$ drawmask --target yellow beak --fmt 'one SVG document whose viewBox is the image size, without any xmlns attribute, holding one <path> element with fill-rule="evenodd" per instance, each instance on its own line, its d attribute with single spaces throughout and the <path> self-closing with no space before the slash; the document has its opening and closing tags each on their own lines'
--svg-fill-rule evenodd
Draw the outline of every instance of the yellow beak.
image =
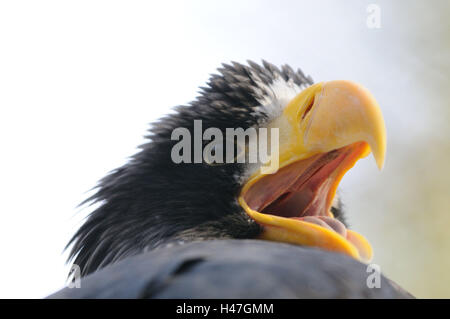
<svg viewBox="0 0 450 319">
<path fill-rule="evenodd" d="M 261 169 L 250 177 L 242 189 L 239 202 L 249 216 L 262 226 L 263 230 L 261 237 L 263 239 L 316 247 L 347 254 L 361 261 L 369 261 L 372 257 L 372 248 L 364 237 L 351 230 L 336 231 L 322 222 L 314 223 L 309 221 L 318 219 L 326 220 L 328 224 L 338 223 L 330 211 L 337 187 L 344 174 L 361 158 L 372 152 L 379 168 L 383 168 L 386 146 L 386 138 L 385 127 L 380 108 L 371 93 L 363 87 L 355 83 L 347 81 L 332 81 L 315 84 L 304 90 L 289 102 L 281 116 L 269 123 L 269 128 L 278 128 L 279 132 L 278 158 L 271 158 L 279 164 L 271 169 Z"/>
</svg>

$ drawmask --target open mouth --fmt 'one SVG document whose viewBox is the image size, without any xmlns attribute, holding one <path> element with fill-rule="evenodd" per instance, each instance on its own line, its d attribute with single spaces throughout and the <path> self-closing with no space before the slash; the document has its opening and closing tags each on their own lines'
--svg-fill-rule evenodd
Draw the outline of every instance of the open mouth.
<svg viewBox="0 0 450 319">
<path fill-rule="evenodd" d="M 357 142 L 351 145 L 325 153 L 315 155 L 307 159 L 298 161 L 281 168 L 276 174 L 264 175 L 253 183 L 249 183 L 243 194 L 242 198 L 251 210 L 267 215 L 312 224 L 319 227 L 324 231 L 333 232 L 341 237 L 357 248 L 359 259 L 364 260 L 370 260 L 372 253 L 369 244 L 362 241 L 360 236 L 355 236 L 354 232 L 347 229 L 343 222 L 335 218 L 331 210 L 332 203 L 339 183 L 343 176 L 355 163 L 358 159 L 367 154 L 369 146 L 364 142 Z"/>
<path fill-rule="evenodd" d="M 359 260 L 367 262 L 372 258 L 372 248 L 363 236 L 347 228 L 344 223 L 334 216 L 331 209 L 338 185 L 343 176 L 361 158 L 367 156 L 372 150 L 380 168 L 384 159 L 385 138 L 384 125 L 377 106 L 372 97 L 367 97 L 367 91 L 352 83 L 338 81 L 308 88 L 289 104 L 277 125 L 284 130 L 281 134 L 286 140 L 280 142 L 280 169 L 272 174 L 255 173 L 242 188 L 239 202 L 249 216 L 263 227 L 262 239 L 285 242 L 307 246 L 311 246 L 347 254 Z"/>
</svg>

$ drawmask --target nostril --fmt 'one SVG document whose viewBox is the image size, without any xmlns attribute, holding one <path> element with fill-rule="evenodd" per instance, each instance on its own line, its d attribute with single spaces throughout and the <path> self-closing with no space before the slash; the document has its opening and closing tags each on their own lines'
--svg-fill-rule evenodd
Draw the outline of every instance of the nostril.
<svg viewBox="0 0 450 319">
<path fill-rule="evenodd" d="M 308 105 L 303 113 L 302 117 L 300 118 L 303 120 L 309 112 L 314 104 L 315 100 L 315 96 L 313 96 L 309 102 Z"/>
</svg>

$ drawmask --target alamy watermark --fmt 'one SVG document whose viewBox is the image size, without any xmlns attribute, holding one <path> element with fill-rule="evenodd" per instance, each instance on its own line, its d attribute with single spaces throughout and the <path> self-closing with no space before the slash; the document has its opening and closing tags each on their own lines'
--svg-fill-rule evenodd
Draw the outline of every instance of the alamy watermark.
<svg viewBox="0 0 450 319">
<path fill-rule="evenodd" d="M 201 120 L 194 120 L 193 137 L 189 129 L 182 127 L 177 128 L 172 131 L 171 140 L 179 141 L 172 147 L 171 154 L 171 158 L 174 163 L 206 163 L 212 165 L 216 165 L 234 163 L 261 163 L 261 174 L 271 174 L 276 172 L 279 167 L 279 129 L 261 127 L 257 129 L 252 127 L 246 129 L 240 128 L 226 128 L 224 133 L 220 128 L 210 127 L 203 131 Z"/>
<path fill-rule="evenodd" d="M 381 10 L 380 5 L 372 3 L 374 4 L 369 4 L 366 9 L 366 11 L 368 14 L 366 21 L 366 24 L 369 29 L 380 29 L 381 27 Z"/>
<path fill-rule="evenodd" d="M 371 289 L 376 288 L 381 288 L 381 268 L 379 265 L 375 264 L 369 264 L 368 266 L 367 264 L 366 272 L 370 274 L 367 276 L 366 283 L 367 287 Z"/>
<path fill-rule="evenodd" d="M 79 265 L 75 264 L 73 264 L 70 269 L 69 271 L 69 275 L 70 277 L 68 282 L 67 285 L 68 288 L 81 288 L 81 269 Z"/>
</svg>

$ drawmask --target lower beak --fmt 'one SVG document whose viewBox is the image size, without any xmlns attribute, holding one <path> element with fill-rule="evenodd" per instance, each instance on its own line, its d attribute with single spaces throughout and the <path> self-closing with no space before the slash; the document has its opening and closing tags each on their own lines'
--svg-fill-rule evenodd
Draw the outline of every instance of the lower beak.
<svg viewBox="0 0 450 319">
<path fill-rule="evenodd" d="M 357 84 L 347 81 L 333 81 L 315 84 L 306 89 L 289 102 L 282 115 L 269 124 L 269 128 L 278 128 L 280 138 L 277 152 L 272 152 L 271 163 L 278 163 L 260 170 L 251 176 L 242 189 L 239 202 L 249 216 L 262 226 L 263 230 L 261 237 L 263 239 L 316 247 L 349 255 L 361 261 L 369 261 L 372 257 L 372 248 L 363 236 L 347 228 L 333 216 L 331 209 L 338 185 L 345 173 L 361 158 L 372 152 L 379 168 L 383 167 L 386 145 L 386 138 L 384 122 L 379 106 L 369 91 Z"/>
</svg>

